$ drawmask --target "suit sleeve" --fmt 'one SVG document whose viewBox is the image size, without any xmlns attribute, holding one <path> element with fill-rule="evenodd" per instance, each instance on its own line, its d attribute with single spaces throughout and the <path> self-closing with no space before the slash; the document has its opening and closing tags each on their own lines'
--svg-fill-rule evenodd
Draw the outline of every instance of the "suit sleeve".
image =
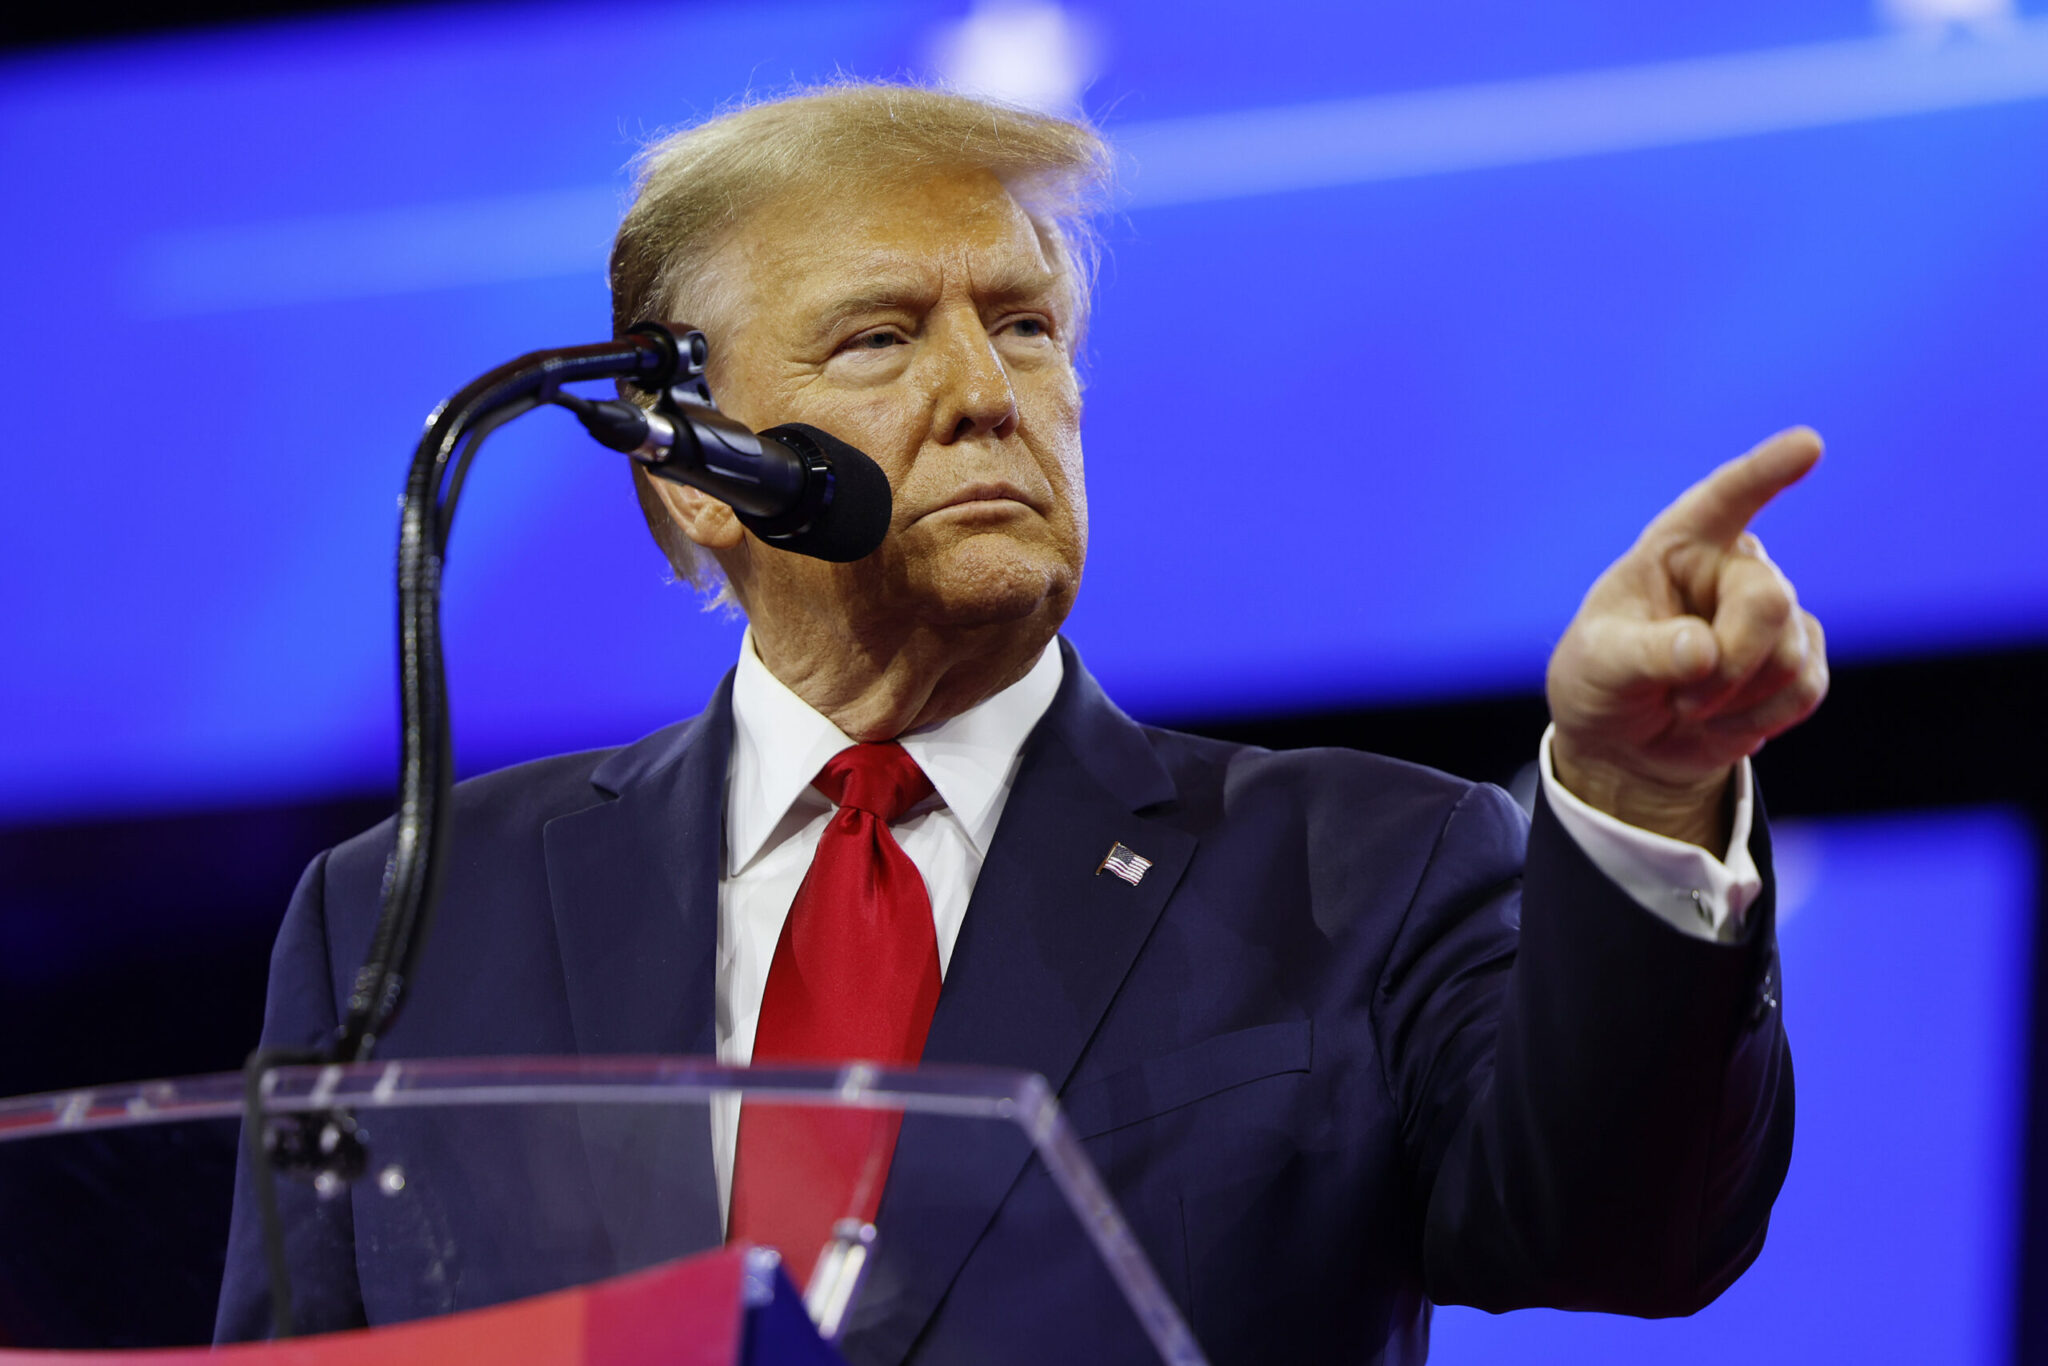
<svg viewBox="0 0 2048 1366">
<path fill-rule="evenodd" d="M 280 1174 L 277 1191 L 291 1277 L 296 1330 L 302 1334 L 365 1326 L 355 1264 L 352 1210 L 347 1196 L 319 1200 L 305 1182 Z M 322 853 L 307 869 L 296 888 L 273 949 L 262 1039 L 264 1046 L 306 1046 L 330 1040 L 338 1022 L 327 939 L 324 892 L 327 855 Z M 214 1333 L 217 1344 L 268 1338 L 272 1322 L 267 1272 L 246 1144 L 239 1151 L 225 1273 Z"/>
<path fill-rule="evenodd" d="M 1779 1015 L 1768 838 L 1760 817 L 1752 843 L 1767 880 L 1737 942 L 1720 944 L 1684 934 L 1642 909 L 1592 865 L 1540 798 L 1522 859 L 1522 816 L 1498 789 L 1474 788 L 1452 810 L 1404 918 L 1374 1004 L 1422 1208 L 1425 1286 L 1432 1300 L 1497 1311 L 1534 1306 L 1664 1316 L 1692 1313 L 1713 1300 L 1756 1256 L 1791 1154 L 1792 1069 Z"/>
</svg>

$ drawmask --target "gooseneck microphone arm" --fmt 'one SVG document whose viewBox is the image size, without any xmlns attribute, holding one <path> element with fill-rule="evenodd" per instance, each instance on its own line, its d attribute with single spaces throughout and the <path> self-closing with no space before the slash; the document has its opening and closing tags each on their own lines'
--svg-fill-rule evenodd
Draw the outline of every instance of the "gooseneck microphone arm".
<svg viewBox="0 0 2048 1366">
<path fill-rule="evenodd" d="M 656 392 L 665 391 L 685 368 L 702 371 L 703 343 L 700 333 L 678 335 L 659 325 L 643 324 L 613 342 L 529 353 L 479 377 L 436 409 L 414 454 L 405 485 L 397 562 L 401 723 L 401 764 L 394 844 L 384 878 L 382 911 L 368 953 L 354 978 L 333 1052 L 335 1061 L 365 1061 L 398 1013 L 427 931 L 445 863 L 448 823 L 443 817 L 452 783 L 452 754 L 439 621 L 442 568 L 457 499 L 470 462 L 489 432 L 541 404 L 563 384 L 592 379 L 624 379 Z"/>
<path fill-rule="evenodd" d="M 659 326 L 642 326 L 613 342 L 532 353 L 486 373 L 434 410 L 412 460 L 405 486 L 397 567 L 401 714 L 401 762 L 395 844 L 386 869 L 380 914 L 368 954 L 356 975 L 337 1035 L 319 1047 L 264 1046 L 252 1052 L 245 1066 L 243 1132 L 270 1293 L 273 1335 L 289 1339 L 295 1330 L 290 1278 L 275 1178 L 278 1168 L 312 1178 L 323 1198 L 362 1174 L 368 1158 L 352 1116 L 342 1109 L 266 1118 L 262 1106 L 269 1071 L 282 1065 L 366 1060 L 398 1011 L 431 914 L 447 843 L 446 808 L 452 784 L 452 756 L 439 628 L 440 575 L 456 500 L 469 463 L 488 433 L 544 401 L 540 396 L 576 379 L 623 378 L 660 390 L 673 382 L 686 360 L 685 341 Z"/>
<path fill-rule="evenodd" d="M 383 909 L 370 948 L 352 984 L 335 1049 L 337 1060 L 365 1061 L 397 1015 L 426 936 L 445 860 L 448 824 L 443 814 L 453 779 L 439 626 L 440 574 L 457 501 L 469 464 L 489 432 L 533 408 L 550 402 L 573 410 L 597 440 L 629 454 L 655 475 L 699 488 L 733 507 L 744 525 L 778 548 L 836 562 L 856 560 L 874 552 L 887 532 L 892 497 L 886 476 L 862 452 L 816 428 L 788 423 L 758 434 L 717 411 L 704 378 L 708 349 L 701 333 L 642 322 L 616 342 L 532 353 L 482 376 L 435 411 L 411 464 L 403 504 L 398 562 L 402 761 L 395 841 L 383 888 Z M 567 382 L 621 378 L 654 397 L 653 406 L 585 399 L 562 389 Z"/>
<path fill-rule="evenodd" d="M 708 352 L 701 332 L 642 322 L 612 342 L 529 353 L 481 376 L 434 410 L 410 465 L 403 498 L 397 564 L 401 746 L 399 797 L 377 924 L 333 1037 L 318 1047 L 265 1046 L 252 1053 L 245 1067 L 244 1132 L 271 1291 L 273 1330 L 279 1338 L 293 1335 L 290 1280 L 274 1178 L 278 1168 L 311 1178 L 323 1197 L 336 1193 L 366 1170 L 367 1150 L 350 1113 L 339 1107 L 265 1118 L 262 1104 L 269 1072 L 278 1066 L 367 1061 L 400 1012 L 427 936 L 446 864 L 454 767 L 439 622 L 442 565 L 462 484 L 479 447 L 493 430 L 545 403 L 569 408 L 601 443 L 628 453 L 653 475 L 693 485 L 734 507 L 743 523 L 773 546 L 834 562 L 859 559 L 879 547 L 889 527 L 892 494 L 885 474 L 862 452 L 815 428 L 792 423 L 758 434 L 718 412 L 703 378 Z M 586 399 L 564 390 L 566 383 L 619 380 L 652 397 L 652 406 Z"/>
<path fill-rule="evenodd" d="M 279 1168 L 311 1179 L 322 1198 L 332 1196 L 365 1171 L 368 1155 L 352 1116 L 342 1107 L 266 1118 L 263 1101 L 271 1069 L 286 1065 L 366 1060 L 398 1012 L 430 919 L 447 845 L 446 809 L 452 785 L 452 755 L 439 627 L 441 568 L 460 485 L 475 452 L 489 432 L 536 406 L 565 382 L 618 377 L 659 390 L 673 383 L 693 355 L 701 371 L 702 337 L 692 331 L 681 338 L 659 325 L 640 325 L 614 342 L 531 353 L 483 375 L 434 410 L 410 466 L 403 499 L 397 569 L 402 753 L 394 847 L 386 868 L 379 919 L 335 1036 L 319 1047 L 263 1046 L 245 1064 L 243 1134 L 269 1286 L 274 1337 L 294 1336 L 292 1293 L 275 1177 Z"/>
</svg>

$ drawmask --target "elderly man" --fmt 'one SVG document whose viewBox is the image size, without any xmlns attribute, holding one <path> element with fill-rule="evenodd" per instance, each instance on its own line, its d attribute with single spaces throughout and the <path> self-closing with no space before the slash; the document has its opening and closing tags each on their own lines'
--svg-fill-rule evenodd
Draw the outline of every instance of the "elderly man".
<svg viewBox="0 0 2048 1366">
<path fill-rule="evenodd" d="M 679 572 L 728 593 L 750 622 L 737 666 L 701 716 L 620 750 L 539 761 L 458 788 L 456 853 L 413 1003 L 385 1047 L 390 1055 L 565 1052 L 714 1053 L 728 1061 L 856 1056 L 1023 1067 L 1047 1075 L 1213 1361 L 1421 1361 L 1431 1301 L 1683 1315 L 1710 1301 L 1754 1258 L 1790 1154 L 1792 1080 L 1777 1002 L 1767 843 L 1745 757 L 1816 707 L 1827 681 L 1820 631 L 1745 524 L 1819 457 L 1811 432 L 1781 433 L 1686 491 L 1594 585 L 1555 652 L 1534 824 L 1497 791 L 1356 752 L 1271 753 L 1138 726 L 1113 707 L 1057 633 L 1079 590 L 1088 537 L 1075 354 L 1086 323 L 1091 252 L 1085 226 L 1108 156 L 1085 128 L 925 90 L 847 85 L 735 112 L 655 147 L 612 258 L 615 319 L 687 318 L 711 339 L 710 383 L 724 410 L 756 428 L 806 421 L 870 452 L 895 489 L 888 540 L 866 561 L 830 565 L 773 549 L 702 493 L 641 480 L 641 505 Z M 893 1261 L 846 1343 L 855 1361 L 1120 1358 L 1140 1343 L 1109 1307 L 1100 1268 L 1045 1266 L 1049 1191 L 1021 1177 L 1022 1149 L 965 1146 L 906 1125 L 877 1217 Z M 391 1248 L 373 1192 L 311 1213 L 298 1243 L 304 1312 L 321 1327 L 483 1304 L 537 1285 L 504 1259 L 435 1280 Z M 305 876 L 278 938 L 265 1039 L 297 1044 L 330 1030 L 375 916 L 388 827 L 322 855 Z M 678 1138 L 667 1163 L 712 1188 L 731 1235 L 776 1241 L 778 1157 L 802 1141 L 750 1111 L 715 1113 L 707 1143 Z M 263 1309 L 250 1213 L 241 1210 L 223 1304 L 224 1332 L 255 1331 Z M 606 1267 L 646 1261 L 612 1222 Z"/>
</svg>

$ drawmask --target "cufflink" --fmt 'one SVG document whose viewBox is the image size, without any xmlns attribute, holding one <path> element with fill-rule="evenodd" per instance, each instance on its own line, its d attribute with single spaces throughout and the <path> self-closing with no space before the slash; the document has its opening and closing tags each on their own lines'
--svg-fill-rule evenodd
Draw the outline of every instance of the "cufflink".
<svg viewBox="0 0 2048 1366">
<path fill-rule="evenodd" d="M 1152 861 L 1139 855 L 1119 841 L 1114 844 L 1096 870 L 1097 876 L 1106 871 L 1134 886 L 1138 885 L 1145 873 L 1152 865 Z"/>
</svg>

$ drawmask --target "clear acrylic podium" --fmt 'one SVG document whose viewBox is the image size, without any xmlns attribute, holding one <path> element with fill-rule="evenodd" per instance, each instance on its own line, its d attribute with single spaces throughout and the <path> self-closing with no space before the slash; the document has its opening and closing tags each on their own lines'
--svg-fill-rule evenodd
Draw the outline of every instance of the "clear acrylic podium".
<svg viewBox="0 0 2048 1366">
<path fill-rule="evenodd" d="M 376 1349 L 431 1322 L 440 1359 L 464 1341 L 524 1344 L 514 1357 L 493 1346 L 478 1359 L 629 1364 L 639 1342 L 647 1360 L 679 1360 L 674 1343 L 695 1342 L 690 1360 L 895 1361 L 914 1348 L 920 1361 L 1204 1361 L 1197 1345 L 1040 1077 L 975 1068 L 728 1068 L 691 1058 L 567 1057 L 398 1061 L 275 1069 L 261 1087 L 266 1126 L 338 1115 L 362 1142 L 350 1179 L 277 1174 L 274 1189 L 297 1338 L 290 1344 L 228 1348 L 219 1360 L 257 1363 L 322 1343 L 366 1345 L 367 1355 L 317 1360 L 395 1360 L 411 1354 Z M 273 1301 L 242 1130 L 243 1076 L 223 1074 L 0 1100 L 0 1361 L 63 1361 L 44 1352 L 116 1353 L 268 1338 Z M 797 1249 L 725 1249 L 723 1177 L 741 1105 L 875 1116 L 864 1168 L 889 1183 L 874 1224 L 820 1199 Z M 790 1323 L 816 1323 L 824 1355 L 778 1355 L 769 1347 Z M 541 1323 L 596 1323 L 609 1313 L 616 1323 L 573 1348 Z M 804 1287 L 784 1272 L 816 1263 Z"/>
</svg>

